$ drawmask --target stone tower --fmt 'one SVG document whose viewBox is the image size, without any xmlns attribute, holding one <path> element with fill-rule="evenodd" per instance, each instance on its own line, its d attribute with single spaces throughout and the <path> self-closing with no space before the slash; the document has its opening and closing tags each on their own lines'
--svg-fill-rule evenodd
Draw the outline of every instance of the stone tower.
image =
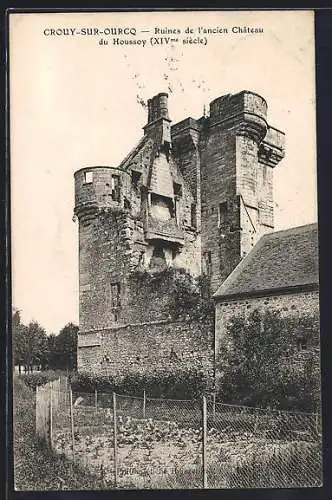
<svg viewBox="0 0 332 500">
<path fill-rule="evenodd" d="M 161 93 L 149 100 L 148 122 L 144 127 L 144 135 L 138 144 L 123 161 L 118 168 L 99 166 L 84 168 L 75 173 L 75 214 L 79 221 L 79 260 L 80 328 L 81 332 L 132 322 L 163 319 L 168 316 L 167 305 L 167 289 L 159 288 L 160 294 L 153 305 L 148 292 L 134 278 L 141 272 L 157 272 L 170 267 L 183 269 L 195 276 L 201 274 L 200 213 L 196 208 L 200 202 L 197 196 L 198 190 L 191 190 L 191 185 L 187 183 L 173 157 L 171 149 L 171 134 L 167 94 Z"/>
<path fill-rule="evenodd" d="M 235 95 L 226 95 L 211 101 L 209 117 L 196 120 L 189 118 L 172 127 L 172 140 L 178 161 L 187 177 L 192 179 L 193 184 L 199 184 L 199 195 L 201 206 L 201 222 L 202 270 L 210 276 L 212 292 L 216 290 L 238 263 L 250 250 L 263 233 L 273 230 L 274 226 L 273 169 L 284 156 L 284 133 L 269 125 L 267 121 L 267 102 L 260 96 L 250 91 L 243 91 Z"/>
<path fill-rule="evenodd" d="M 168 94 L 161 93 L 148 100 L 148 115 L 143 136 L 118 167 L 102 166 L 82 168 L 75 173 L 75 214 L 79 221 L 79 321 L 80 325 L 78 366 L 84 368 L 92 356 L 102 368 L 104 357 L 121 367 L 131 355 L 142 364 L 142 351 L 147 364 L 163 361 L 168 344 L 179 345 L 178 351 L 192 363 L 208 358 L 211 367 L 210 340 L 201 351 L 196 343 L 205 336 L 201 326 L 174 324 L 170 311 L 172 278 L 163 271 L 181 269 L 195 277 L 203 274 L 209 277 L 211 292 L 215 291 L 264 233 L 273 230 L 273 169 L 284 156 L 284 134 L 267 123 L 267 105 L 264 99 L 253 92 L 243 91 L 235 95 L 222 96 L 211 102 L 209 115 L 196 119 L 190 117 L 172 126 L 168 108 Z M 152 345 L 156 345 L 153 358 L 147 354 Z M 141 343 L 139 356 L 134 356 L 137 342 Z M 107 340 L 97 340 L 107 332 Z M 163 334 L 168 323 L 168 338 Z"/>
</svg>

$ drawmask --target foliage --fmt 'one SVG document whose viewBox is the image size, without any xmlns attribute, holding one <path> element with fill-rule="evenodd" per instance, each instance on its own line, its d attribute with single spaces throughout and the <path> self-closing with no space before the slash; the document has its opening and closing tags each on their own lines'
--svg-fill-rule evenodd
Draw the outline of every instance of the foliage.
<svg viewBox="0 0 332 500">
<path fill-rule="evenodd" d="M 12 322 L 12 339 L 14 363 L 17 364 L 23 364 L 31 372 L 33 365 L 38 365 L 45 366 L 47 359 L 47 338 L 46 331 L 36 321 L 32 321 L 26 326 L 21 322 L 20 313 L 18 310 L 14 310 Z"/>
<path fill-rule="evenodd" d="M 45 370 L 47 371 L 42 371 L 34 373 L 30 373 L 22 374 L 20 378 L 30 389 L 35 390 L 37 386 L 43 385 L 50 381 L 57 380 L 61 374 L 68 374 L 65 372 L 50 370 Z"/>
<path fill-rule="evenodd" d="M 60 369 L 75 370 L 77 366 L 77 339 L 79 327 L 71 323 L 69 323 L 62 328 L 57 336 L 53 335 L 49 336 L 48 340 L 49 354 L 49 367 Z"/>
<path fill-rule="evenodd" d="M 170 315 L 173 320 L 181 320 L 186 319 L 201 322 L 213 322 L 214 318 L 214 303 L 211 295 L 208 277 L 202 276 L 195 278 L 183 268 L 177 268 L 167 267 L 159 272 L 150 272 L 146 270 L 138 270 L 132 273 L 132 278 L 136 280 L 141 287 L 148 287 L 152 290 L 159 289 L 161 283 L 163 283 L 167 289 L 167 294 L 169 298 L 169 311 Z"/>
<path fill-rule="evenodd" d="M 93 392 L 96 388 L 98 392 L 110 393 L 114 392 L 136 396 L 143 395 L 144 389 L 147 396 L 155 398 L 178 399 L 195 399 L 200 398 L 205 391 L 208 390 L 210 381 L 207 375 L 199 370 L 193 370 L 173 371 L 153 371 L 149 373 L 140 374 L 136 373 L 127 373 L 121 376 L 94 376 L 88 373 L 71 373 L 70 380 L 73 390 L 79 392 Z"/>
<path fill-rule="evenodd" d="M 103 485 L 101 480 L 95 477 L 86 470 L 74 465 L 63 456 L 57 455 L 47 448 L 41 442 L 37 440 L 34 427 L 35 423 L 35 402 L 33 392 L 23 382 L 20 377 L 14 376 L 13 383 L 13 390 L 14 394 L 13 403 L 13 420 L 15 423 L 13 438 L 14 459 L 14 472 L 15 490 L 28 491 L 37 490 L 102 489 Z"/>
<path fill-rule="evenodd" d="M 228 326 L 228 341 L 222 343 L 217 358 L 217 370 L 220 374 L 217 384 L 219 392 L 218 399 L 224 402 L 237 403 L 254 406 L 311 411 L 318 408 L 320 403 L 319 320 L 317 316 L 283 317 L 280 312 L 274 311 L 259 312 L 255 310 L 248 317 L 242 316 L 233 317 Z M 305 342 L 305 349 L 299 349 L 298 344 L 299 338 L 301 343 Z"/>
<path fill-rule="evenodd" d="M 180 270 L 174 274 L 170 295 L 171 299 L 170 307 L 172 316 L 176 319 L 181 319 L 185 317 L 201 322 L 213 322 L 214 316 L 214 303 L 211 294 L 208 278 L 204 275 L 194 278 L 184 270 Z"/>
<path fill-rule="evenodd" d="M 44 370 L 48 368 L 69 370 L 76 369 L 77 345 L 78 327 L 72 323 L 66 324 L 60 331 L 58 335 L 51 334 L 47 336 L 45 329 L 40 326 L 37 321 L 32 321 L 28 325 L 24 325 L 21 320 L 20 311 L 14 308 L 12 319 L 12 345 L 14 365 L 24 365 L 25 371 L 32 372 L 34 366 L 37 366 Z"/>
</svg>

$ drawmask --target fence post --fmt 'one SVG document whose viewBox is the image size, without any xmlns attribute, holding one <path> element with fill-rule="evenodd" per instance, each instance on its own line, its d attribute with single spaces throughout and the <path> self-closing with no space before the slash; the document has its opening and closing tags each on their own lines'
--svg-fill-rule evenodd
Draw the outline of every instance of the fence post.
<svg viewBox="0 0 332 500">
<path fill-rule="evenodd" d="M 95 389 L 95 415 L 97 415 L 98 411 L 98 398 L 97 389 Z"/>
<path fill-rule="evenodd" d="M 65 407 L 67 406 L 68 390 L 68 378 L 66 375 L 65 382 Z"/>
<path fill-rule="evenodd" d="M 114 486 L 117 487 L 117 475 L 118 477 L 117 470 L 117 424 L 116 403 L 116 395 L 113 391 L 113 416 L 114 436 Z"/>
<path fill-rule="evenodd" d="M 49 443 L 51 448 L 53 448 L 53 381 L 51 381 L 50 384 L 50 393 L 49 391 L 50 397 L 50 404 L 49 409 L 50 407 L 49 422 L 49 436 L 50 441 Z"/>
<path fill-rule="evenodd" d="M 72 452 L 73 460 L 75 460 L 75 445 L 74 426 L 74 416 L 73 405 L 72 388 L 70 384 L 69 389 L 70 409 L 71 428 L 72 448 Z"/>
<path fill-rule="evenodd" d="M 204 397 L 203 395 L 202 421 L 203 419 L 202 438 L 202 458 L 203 488 L 207 488 L 207 403 L 205 395 Z"/>
<path fill-rule="evenodd" d="M 59 378 L 59 381 L 57 387 L 57 403 L 58 407 L 59 407 L 61 403 L 60 398 L 61 400 L 61 378 Z"/>
<path fill-rule="evenodd" d="M 147 418 L 146 417 L 146 392 L 144 389 L 143 394 L 143 419 Z"/>
<path fill-rule="evenodd" d="M 39 404 L 38 395 L 38 391 L 39 387 L 37 386 L 36 385 L 36 389 L 35 400 L 36 398 L 35 405 L 36 408 L 35 413 L 35 425 L 37 437 L 39 434 L 39 425 L 38 425 L 40 409 Z"/>
</svg>

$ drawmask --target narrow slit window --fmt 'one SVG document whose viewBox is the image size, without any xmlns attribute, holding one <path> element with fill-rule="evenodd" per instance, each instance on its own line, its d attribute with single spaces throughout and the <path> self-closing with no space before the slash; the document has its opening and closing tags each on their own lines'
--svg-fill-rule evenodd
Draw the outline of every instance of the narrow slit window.
<svg viewBox="0 0 332 500">
<path fill-rule="evenodd" d="M 224 202 L 219 204 L 219 225 L 224 221 L 226 216 L 228 212 L 228 207 L 227 202 Z"/>
<path fill-rule="evenodd" d="M 120 294 L 121 290 L 120 283 L 112 283 L 111 286 L 111 296 L 112 308 L 116 310 L 118 310 L 121 306 L 121 299 Z"/>
<path fill-rule="evenodd" d="M 139 185 L 139 182 L 141 178 L 141 173 L 137 171 L 133 170 L 131 172 L 131 178 L 133 186 L 137 189 Z"/>
<path fill-rule="evenodd" d="M 192 227 L 196 227 L 197 225 L 197 208 L 196 203 L 192 203 L 191 206 L 191 225 Z"/>
<path fill-rule="evenodd" d="M 224 202 L 219 204 L 218 217 L 218 224 L 219 228 L 225 221 L 228 213 L 228 203 L 226 202 Z"/>
<path fill-rule="evenodd" d="M 93 179 L 93 173 L 90 171 L 86 171 L 88 172 L 84 172 L 84 181 L 85 185 L 87 183 L 92 183 Z"/>
<path fill-rule="evenodd" d="M 173 187 L 174 195 L 180 197 L 182 196 L 182 185 L 178 183 L 173 183 Z"/>
<path fill-rule="evenodd" d="M 212 271 L 212 255 L 211 251 L 207 251 L 209 252 L 204 252 L 203 257 L 204 255 L 204 265 L 205 271 L 207 275 L 210 275 Z"/>
<path fill-rule="evenodd" d="M 297 347 L 298 351 L 303 351 L 308 349 L 308 344 L 307 339 L 303 336 L 299 336 L 297 339 Z"/>
<path fill-rule="evenodd" d="M 113 175 L 112 178 L 112 194 L 111 192 L 112 200 L 115 201 L 120 201 L 120 180 L 119 176 Z"/>
</svg>

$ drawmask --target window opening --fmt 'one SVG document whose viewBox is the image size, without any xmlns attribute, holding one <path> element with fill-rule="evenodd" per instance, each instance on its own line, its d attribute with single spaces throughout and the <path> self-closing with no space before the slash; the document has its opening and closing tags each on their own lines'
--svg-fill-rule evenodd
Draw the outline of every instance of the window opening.
<svg viewBox="0 0 332 500">
<path fill-rule="evenodd" d="M 225 220 L 226 216 L 228 212 L 228 206 L 227 202 L 224 202 L 219 204 L 219 227 Z"/>
<path fill-rule="evenodd" d="M 137 189 L 138 187 L 139 182 L 141 177 L 141 173 L 137 171 L 133 170 L 131 172 L 131 178 L 133 186 Z"/>
<path fill-rule="evenodd" d="M 121 299 L 120 295 L 121 291 L 120 283 L 111 283 L 111 298 L 112 308 L 114 311 L 114 316 L 118 316 L 118 310 L 121 306 Z"/>
<path fill-rule="evenodd" d="M 84 173 L 84 183 L 92 183 L 93 179 L 93 172 L 89 171 L 85 172 Z"/>
<path fill-rule="evenodd" d="M 192 227 L 196 227 L 197 225 L 197 208 L 196 203 L 192 203 L 191 206 L 191 225 Z"/>
<path fill-rule="evenodd" d="M 173 182 L 175 183 L 173 183 L 173 187 L 174 195 L 177 196 L 182 196 L 182 185 L 178 183 Z"/>
<path fill-rule="evenodd" d="M 112 192 L 111 194 L 113 201 L 120 201 L 120 180 L 119 176 L 113 175 L 112 176 Z"/>
</svg>

